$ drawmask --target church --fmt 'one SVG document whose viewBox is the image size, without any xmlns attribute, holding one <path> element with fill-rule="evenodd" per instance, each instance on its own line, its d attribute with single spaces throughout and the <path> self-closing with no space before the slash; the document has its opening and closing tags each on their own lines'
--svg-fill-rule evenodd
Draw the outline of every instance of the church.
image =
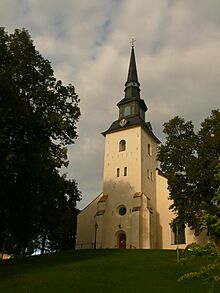
<svg viewBox="0 0 220 293">
<path fill-rule="evenodd" d="M 114 121 L 108 129 L 102 133 L 105 139 L 103 190 L 92 202 L 79 213 L 77 221 L 76 249 L 97 249 L 101 248 L 106 249 L 110 248 L 145 249 L 155 248 L 162 249 L 176 249 L 177 245 L 182 249 L 188 244 L 195 242 L 202 244 L 206 241 L 206 235 L 195 236 L 193 231 L 186 227 L 176 227 L 175 231 L 172 231 L 170 224 L 172 220 L 175 216 L 169 208 L 170 204 L 167 180 L 163 173 L 158 169 L 157 152 L 157 147 L 160 141 L 154 133 L 150 122 L 146 122 L 147 105 L 140 95 L 140 85 L 138 78 L 135 56 L 134 43 L 132 43 L 130 60 L 127 79 L 124 91 L 124 98 L 117 103 L 119 113 L 118 120 Z"/>
</svg>

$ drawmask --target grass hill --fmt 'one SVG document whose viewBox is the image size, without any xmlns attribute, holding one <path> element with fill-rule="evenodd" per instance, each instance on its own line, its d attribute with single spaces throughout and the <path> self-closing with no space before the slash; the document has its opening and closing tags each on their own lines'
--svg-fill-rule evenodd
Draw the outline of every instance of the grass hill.
<svg viewBox="0 0 220 293">
<path fill-rule="evenodd" d="M 176 281 L 183 273 L 196 270 L 204 263 L 203 259 L 194 260 L 193 263 L 188 263 L 184 266 L 176 263 L 176 251 L 154 250 L 82 250 L 80 251 L 70 251 L 59 253 L 5 261 L 0 262 L 0 292 L 13 293 L 53 293 L 102 292 L 132 292 L 136 293 L 141 292 L 155 292 L 168 293 L 178 292 L 201 293 L 207 290 L 198 280 L 179 283 Z"/>
</svg>

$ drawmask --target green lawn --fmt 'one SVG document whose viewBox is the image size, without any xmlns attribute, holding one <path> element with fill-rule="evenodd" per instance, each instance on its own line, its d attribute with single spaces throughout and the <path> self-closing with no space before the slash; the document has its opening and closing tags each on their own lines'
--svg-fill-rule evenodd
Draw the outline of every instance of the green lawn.
<svg viewBox="0 0 220 293">
<path fill-rule="evenodd" d="M 162 293 L 183 292 L 187 293 L 206 292 L 206 288 L 197 281 L 188 281 L 180 284 L 175 280 L 185 272 L 195 270 L 201 266 L 204 260 L 199 259 L 185 265 L 185 266 L 177 264 L 175 251 L 147 250 L 82 250 L 80 251 L 71 251 L 41 256 L 30 257 L 30 258 L 5 261 L 0 262 L 0 292 L 23 293 L 32 293 L 80 292 L 145 292 L 160 292 Z M 220 292 L 220 288 L 215 292 Z"/>
</svg>

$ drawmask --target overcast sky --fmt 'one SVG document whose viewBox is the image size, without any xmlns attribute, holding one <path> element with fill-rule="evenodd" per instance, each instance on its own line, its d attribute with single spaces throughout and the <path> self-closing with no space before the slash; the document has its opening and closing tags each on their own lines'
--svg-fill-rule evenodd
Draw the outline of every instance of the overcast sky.
<svg viewBox="0 0 220 293">
<path fill-rule="evenodd" d="M 0 26 L 4 26 L 8 32 L 12 32 L 16 28 L 26 28 L 31 35 L 37 50 L 45 57 L 50 60 L 57 79 L 61 79 L 65 84 L 72 83 L 75 87 L 81 101 L 80 106 L 82 115 L 78 124 L 78 131 L 79 137 L 74 145 L 69 148 L 69 158 L 68 177 L 76 179 L 83 196 L 82 200 L 79 204 L 79 208 L 83 208 L 102 191 L 103 160 L 104 148 L 104 138 L 100 133 L 108 128 L 112 122 L 118 118 L 118 109 L 115 104 L 124 97 L 124 84 L 126 80 L 130 53 L 130 38 L 134 35 L 136 39 L 135 49 L 139 80 L 141 84 L 141 94 L 149 108 L 145 119 L 151 122 L 155 134 L 163 141 L 162 124 L 178 114 L 188 120 L 192 120 L 197 128 L 205 117 L 209 116 L 212 109 L 219 109 L 220 96 L 220 0 L 81 0 L 0 0 Z"/>
</svg>

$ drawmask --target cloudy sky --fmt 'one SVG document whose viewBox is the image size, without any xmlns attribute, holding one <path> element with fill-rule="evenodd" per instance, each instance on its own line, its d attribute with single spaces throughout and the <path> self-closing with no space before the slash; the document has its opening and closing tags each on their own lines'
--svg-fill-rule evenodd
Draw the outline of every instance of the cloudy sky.
<svg viewBox="0 0 220 293">
<path fill-rule="evenodd" d="M 192 120 L 197 128 L 205 117 L 209 116 L 212 109 L 219 109 L 220 91 L 220 0 L 81 0 L 0 0 L 0 26 L 5 27 L 8 32 L 12 32 L 16 28 L 25 28 L 29 30 L 37 50 L 52 63 L 56 78 L 60 79 L 66 84 L 71 83 L 75 85 L 77 93 L 80 97 L 80 106 L 82 115 L 78 124 L 78 131 L 79 137 L 74 145 L 69 148 L 69 157 L 70 163 L 67 170 L 69 178 L 76 178 L 83 195 L 83 199 L 79 204 L 79 209 L 85 206 L 102 191 L 104 139 L 100 133 L 108 128 L 113 121 L 118 118 L 118 109 L 115 104 L 123 98 L 124 90 L 130 54 L 130 38 L 134 35 L 136 39 L 136 57 L 142 97 L 148 104 L 147 121 L 151 121 L 155 134 L 163 141 L 162 124 L 176 115 L 180 115 L 187 120 Z"/>
</svg>

